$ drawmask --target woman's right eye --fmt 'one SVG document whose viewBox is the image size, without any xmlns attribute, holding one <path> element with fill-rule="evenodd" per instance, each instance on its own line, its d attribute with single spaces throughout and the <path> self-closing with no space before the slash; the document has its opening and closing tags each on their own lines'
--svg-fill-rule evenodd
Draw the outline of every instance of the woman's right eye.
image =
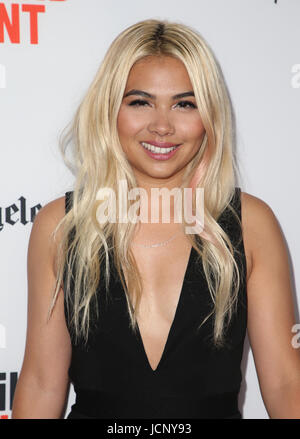
<svg viewBox="0 0 300 439">
<path fill-rule="evenodd" d="M 144 106 L 148 105 L 148 102 L 147 101 L 138 99 L 139 100 L 134 100 L 129 103 L 128 105 L 131 106 Z"/>
</svg>

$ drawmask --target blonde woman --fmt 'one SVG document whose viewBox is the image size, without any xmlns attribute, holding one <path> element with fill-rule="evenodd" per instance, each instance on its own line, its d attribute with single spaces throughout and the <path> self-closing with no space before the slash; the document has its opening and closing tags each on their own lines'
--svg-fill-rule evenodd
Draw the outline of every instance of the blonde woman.
<svg viewBox="0 0 300 439">
<path fill-rule="evenodd" d="M 28 329 L 24 360 L 13 403 L 13 418 L 61 418 L 64 413 L 69 382 L 73 383 L 77 400 L 67 418 L 242 418 L 237 401 L 242 377 L 240 367 L 246 330 L 251 344 L 263 399 L 270 418 L 300 418 L 300 356 L 291 342 L 294 315 L 287 252 L 277 221 L 270 207 L 262 200 L 241 191 L 236 182 L 237 172 L 233 149 L 233 129 L 230 103 L 220 70 L 209 46 L 197 32 L 184 25 L 166 21 L 146 20 L 129 27 L 114 40 L 105 57 L 62 142 L 64 150 L 72 140 L 77 178 L 74 190 L 45 206 L 36 217 L 30 240 L 28 258 Z M 162 188 L 170 195 L 176 189 L 178 194 L 154 205 L 154 198 Z M 177 214 L 185 204 L 190 207 L 191 221 L 184 215 L 177 221 Z M 169 215 L 168 221 L 162 221 L 163 214 Z M 153 221 L 152 213 L 158 215 L 158 221 Z M 131 190 L 132 196 L 122 203 Z"/>
</svg>

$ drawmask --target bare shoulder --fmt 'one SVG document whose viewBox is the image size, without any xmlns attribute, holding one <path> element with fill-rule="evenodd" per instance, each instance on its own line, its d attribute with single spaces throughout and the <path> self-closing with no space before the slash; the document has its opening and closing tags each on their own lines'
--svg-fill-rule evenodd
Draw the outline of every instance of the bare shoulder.
<svg viewBox="0 0 300 439">
<path fill-rule="evenodd" d="M 46 227 L 50 227 L 56 225 L 61 221 L 65 214 L 65 196 L 56 199 L 48 203 L 44 206 L 42 208 L 38 213 L 35 218 L 34 223 L 35 228 L 43 226 Z"/>
<path fill-rule="evenodd" d="M 263 252 L 266 247 L 274 246 L 274 250 L 276 248 L 284 247 L 283 238 L 278 221 L 271 207 L 264 200 L 245 192 L 241 192 L 241 212 L 244 244 L 247 257 L 247 264 L 249 268 L 248 273 L 249 278 L 255 263 L 263 253 Z"/>
<path fill-rule="evenodd" d="M 264 201 L 259 198 L 245 192 L 241 192 L 241 201 L 242 219 L 242 223 L 244 228 L 248 233 L 261 235 L 265 233 L 277 234 L 279 226 L 277 219 L 271 207 Z"/>
<path fill-rule="evenodd" d="M 28 250 L 29 262 L 29 267 L 31 260 L 33 265 L 40 259 L 43 254 L 47 254 L 49 257 L 49 262 L 53 268 L 54 266 L 54 260 L 60 238 L 60 231 L 59 229 L 54 239 L 54 233 L 56 230 L 58 225 L 65 215 L 65 195 L 52 201 L 43 206 L 36 216 L 33 225 L 30 237 Z"/>
<path fill-rule="evenodd" d="M 259 198 L 250 194 L 245 192 L 241 192 L 241 201 L 242 219 L 243 225 L 245 229 L 254 231 L 260 229 L 260 226 L 268 225 L 272 222 L 274 227 L 277 222 L 276 217 L 272 209 L 266 202 Z"/>
</svg>

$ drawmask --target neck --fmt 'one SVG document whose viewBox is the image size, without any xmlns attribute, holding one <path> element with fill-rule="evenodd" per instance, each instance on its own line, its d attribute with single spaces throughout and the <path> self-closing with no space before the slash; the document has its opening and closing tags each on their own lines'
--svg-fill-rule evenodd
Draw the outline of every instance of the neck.
<svg viewBox="0 0 300 439">
<path fill-rule="evenodd" d="M 141 207 L 146 213 L 148 210 L 148 221 L 151 222 L 151 214 L 157 218 L 160 224 L 163 218 L 163 214 L 169 216 L 172 223 L 174 218 L 175 191 L 171 191 L 177 187 L 179 190 L 182 182 L 181 175 L 172 176 L 172 177 L 164 179 L 152 178 L 147 178 L 147 176 L 141 175 L 136 175 L 136 179 L 138 187 L 144 189 L 146 192 L 146 196 L 141 198 Z"/>
</svg>

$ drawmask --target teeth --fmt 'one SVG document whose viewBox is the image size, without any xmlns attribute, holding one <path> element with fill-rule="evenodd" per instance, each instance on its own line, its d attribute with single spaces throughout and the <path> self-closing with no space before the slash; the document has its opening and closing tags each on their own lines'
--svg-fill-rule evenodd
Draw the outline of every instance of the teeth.
<svg viewBox="0 0 300 439">
<path fill-rule="evenodd" d="M 178 147 L 176 146 L 168 148 L 164 148 L 156 147 L 153 145 L 143 142 L 141 142 L 142 146 L 146 149 L 151 151 L 152 152 L 157 153 L 166 154 L 172 151 Z"/>
</svg>

